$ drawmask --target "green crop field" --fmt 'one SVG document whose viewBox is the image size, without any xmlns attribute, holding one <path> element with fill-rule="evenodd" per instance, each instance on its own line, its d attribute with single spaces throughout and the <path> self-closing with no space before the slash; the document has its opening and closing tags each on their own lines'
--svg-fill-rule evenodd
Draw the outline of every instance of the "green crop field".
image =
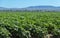
<svg viewBox="0 0 60 38">
<path fill-rule="evenodd" d="M 47 36 L 49 34 L 53 35 L 55 38 L 59 38 L 60 36 L 60 12 L 0 12 L 0 38 L 45 38 L 45 36 Z"/>
</svg>

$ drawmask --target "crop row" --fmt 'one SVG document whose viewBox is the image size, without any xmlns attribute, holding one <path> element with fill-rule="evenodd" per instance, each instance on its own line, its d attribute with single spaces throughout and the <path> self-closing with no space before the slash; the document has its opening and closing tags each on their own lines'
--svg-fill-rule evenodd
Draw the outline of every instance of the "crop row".
<svg viewBox="0 0 60 38">
<path fill-rule="evenodd" d="M 0 13 L 0 38 L 46 38 L 47 35 L 50 34 L 54 36 L 55 37 L 59 38 L 60 34 L 60 13 L 56 13 L 52 12 L 48 13 L 48 12 L 43 13 L 37 12 L 30 12 L 32 13 L 28 12 L 18 12 L 14 13 L 12 12 L 10 13 L 6 12 L 2 12 L 4 13 Z"/>
</svg>

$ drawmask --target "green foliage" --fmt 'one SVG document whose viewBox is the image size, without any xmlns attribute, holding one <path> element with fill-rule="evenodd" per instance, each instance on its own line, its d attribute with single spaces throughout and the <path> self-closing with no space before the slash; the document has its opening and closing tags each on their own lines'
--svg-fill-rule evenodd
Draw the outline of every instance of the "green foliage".
<svg viewBox="0 0 60 38">
<path fill-rule="evenodd" d="M 60 13 L 54 12 L 0 12 L 0 38 L 35 38 L 33 37 L 39 38 L 43 38 L 44 35 L 50 34 L 55 35 L 59 35 L 60 37 Z"/>
</svg>

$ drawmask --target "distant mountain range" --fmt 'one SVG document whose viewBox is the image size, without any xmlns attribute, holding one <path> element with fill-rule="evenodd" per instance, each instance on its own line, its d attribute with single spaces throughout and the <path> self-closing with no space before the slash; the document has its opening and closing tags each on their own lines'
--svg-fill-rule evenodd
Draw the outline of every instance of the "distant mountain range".
<svg viewBox="0 0 60 38">
<path fill-rule="evenodd" d="M 31 7 L 21 8 L 8 8 L 0 7 L 0 10 L 8 10 L 17 11 L 15 10 L 24 11 L 24 10 L 31 11 L 37 11 L 35 10 L 44 11 L 60 11 L 60 7 L 50 6 L 29 6 Z"/>
</svg>

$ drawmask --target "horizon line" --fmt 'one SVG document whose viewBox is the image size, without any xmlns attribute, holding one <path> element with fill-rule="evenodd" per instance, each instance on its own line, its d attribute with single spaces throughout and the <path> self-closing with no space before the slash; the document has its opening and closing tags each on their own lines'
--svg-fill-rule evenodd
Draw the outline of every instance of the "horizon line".
<svg viewBox="0 0 60 38">
<path fill-rule="evenodd" d="M 0 7 L 1 8 L 23 8 L 32 7 L 34 6 L 28 6 L 24 7 Z M 47 6 L 56 7 L 60 7 L 60 6 L 56 6 L 50 5 L 33 5 L 36 6 Z"/>
</svg>

